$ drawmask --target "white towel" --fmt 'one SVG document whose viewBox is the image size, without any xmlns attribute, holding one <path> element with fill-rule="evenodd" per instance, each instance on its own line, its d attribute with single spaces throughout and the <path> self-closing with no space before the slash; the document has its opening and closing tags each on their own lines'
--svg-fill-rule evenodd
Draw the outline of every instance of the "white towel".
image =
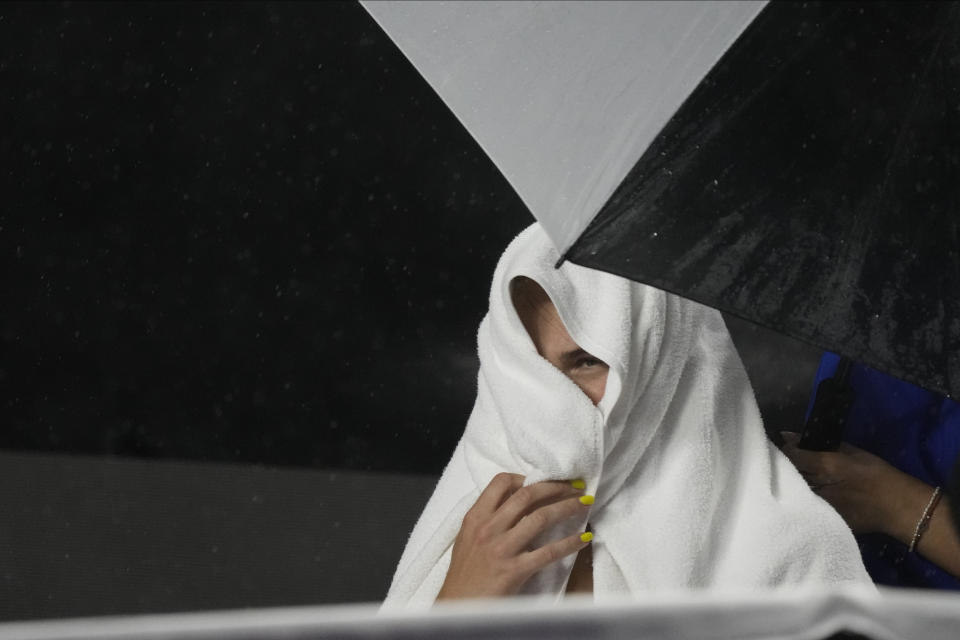
<svg viewBox="0 0 960 640">
<path fill-rule="evenodd" d="M 478 331 L 480 364 L 477 399 L 462 438 L 412 533 L 395 574 L 384 606 L 432 604 L 445 578 L 453 542 L 465 514 L 494 475 L 504 471 L 526 475 L 526 483 L 583 478 L 597 499 L 587 518 L 592 528 L 594 598 L 665 589 L 756 589 L 802 585 L 871 584 L 851 531 L 838 514 L 811 490 L 786 457 L 767 439 L 748 378 L 719 312 L 653 288 L 569 263 L 555 269 L 559 255 L 536 223 L 511 242 L 495 270 L 488 312 Z M 572 339 L 582 348 L 610 365 L 605 393 L 597 406 L 567 377 L 538 354 L 513 305 L 509 285 L 517 275 L 532 278 L 548 293 Z M 573 562 L 573 555 L 536 575 L 523 590 L 553 598 L 563 594 Z M 587 521 L 567 523 L 554 537 L 574 533 Z"/>
</svg>

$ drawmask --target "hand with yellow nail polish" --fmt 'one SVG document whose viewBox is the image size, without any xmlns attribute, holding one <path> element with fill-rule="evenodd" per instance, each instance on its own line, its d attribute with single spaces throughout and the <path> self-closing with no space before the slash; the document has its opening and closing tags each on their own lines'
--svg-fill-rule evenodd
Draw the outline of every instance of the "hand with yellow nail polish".
<svg viewBox="0 0 960 640">
<path fill-rule="evenodd" d="M 522 475 L 502 473 L 494 477 L 465 516 L 453 547 L 450 567 L 437 599 L 495 597 L 515 594 L 536 572 L 565 557 L 578 552 L 589 544 L 593 537 L 578 533 L 531 550 L 530 546 L 539 535 L 563 520 L 584 515 L 593 501 L 593 496 L 583 495 L 583 481 L 563 482 L 541 482 L 524 487 Z"/>
</svg>

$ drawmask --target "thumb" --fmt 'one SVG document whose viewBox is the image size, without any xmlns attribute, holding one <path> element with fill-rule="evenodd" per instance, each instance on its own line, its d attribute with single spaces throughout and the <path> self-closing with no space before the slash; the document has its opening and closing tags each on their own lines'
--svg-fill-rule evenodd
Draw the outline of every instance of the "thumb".
<svg viewBox="0 0 960 640">
<path fill-rule="evenodd" d="M 788 446 L 796 447 L 799 442 L 801 437 L 799 433 L 788 431 L 780 431 L 780 434 L 783 439 L 785 444 Z"/>
</svg>

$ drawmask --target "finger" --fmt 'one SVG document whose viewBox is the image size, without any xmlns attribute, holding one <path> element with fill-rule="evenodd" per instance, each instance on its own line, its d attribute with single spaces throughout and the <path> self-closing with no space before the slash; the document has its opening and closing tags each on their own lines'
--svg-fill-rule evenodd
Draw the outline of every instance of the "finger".
<svg viewBox="0 0 960 640">
<path fill-rule="evenodd" d="M 836 485 L 844 484 L 844 480 L 838 477 L 835 472 L 831 472 L 826 470 L 822 470 L 818 473 L 810 472 L 801 472 L 802 477 L 806 480 L 811 489 L 818 493 L 822 489 Z"/>
<path fill-rule="evenodd" d="M 823 469 L 826 458 L 836 455 L 831 452 L 822 452 L 800 449 L 793 445 L 788 445 L 784 447 L 783 452 L 797 468 L 802 474 L 819 474 Z"/>
<path fill-rule="evenodd" d="M 842 487 L 846 484 L 841 481 L 822 481 L 816 485 L 816 491 L 820 493 L 832 490 L 837 487 Z"/>
<path fill-rule="evenodd" d="M 524 572 L 532 574 L 563 558 L 578 552 L 589 544 L 592 539 L 592 534 L 586 533 L 578 533 L 548 544 L 518 556 L 517 561 Z"/>
<path fill-rule="evenodd" d="M 785 444 L 791 446 L 797 446 L 801 438 L 800 434 L 794 432 L 786 431 L 780 431 L 780 434 L 783 439 Z"/>
<path fill-rule="evenodd" d="M 838 487 L 837 486 L 838 483 L 824 483 L 811 488 L 814 493 L 832 505 L 836 505 Z"/>
<path fill-rule="evenodd" d="M 837 449 L 838 452 L 843 453 L 849 455 L 854 455 L 863 451 L 863 450 L 857 447 L 846 442 L 842 442 Z"/>
<path fill-rule="evenodd" d="M 578 497 L 583 494 L 582 490 L 576 489 L 568 482 L 545 481 L 523 487 L 515 491 L 500 507 L 491 520 L 491 524 L 496 531 L 505 531 L 512 528 L 523 518 L 543 506 L 571 497 Z"/>
<path fill-rule="evenodd" d="M 471 511 L 477 516 L 484 520 L 488 520 L 491 515 L 515 492 L 521 488 L 525 477 L 519 474 L 499 473 L 492 479 L 481 493 Z"/>
<path fill-rule="evenodd" d="M 506 535 L 506 545 L 509 552 L 517 553 L 528 548 L 537 537 L 556 524 L 577 516 L 585 517 L 589 505 L 585 504 L 580 500 L 581 496 L 572 496 L 563 500 L 540 507 L 520 520 Z"/>
<path fill-rule="evenodd" d="M 808 485 L 810 489 L 816 493 L 820 488 L 822 486 L 813 475 L 801 473 L 802 476 Z"/>
</svg>

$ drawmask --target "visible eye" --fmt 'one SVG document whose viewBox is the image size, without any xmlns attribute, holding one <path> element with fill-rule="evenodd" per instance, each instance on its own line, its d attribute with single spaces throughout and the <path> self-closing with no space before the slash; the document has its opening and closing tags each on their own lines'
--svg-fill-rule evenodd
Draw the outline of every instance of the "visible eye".
<svg viewBox="0 0 960 640">
<path fill-rule="evenodd" d="M 587 356 L 579 359 L 576 363 L 576 368 L 587 368 L 599 366 L 603 366 L 606 364 L 598 359 L 591 356 Z"/>
</svg>

